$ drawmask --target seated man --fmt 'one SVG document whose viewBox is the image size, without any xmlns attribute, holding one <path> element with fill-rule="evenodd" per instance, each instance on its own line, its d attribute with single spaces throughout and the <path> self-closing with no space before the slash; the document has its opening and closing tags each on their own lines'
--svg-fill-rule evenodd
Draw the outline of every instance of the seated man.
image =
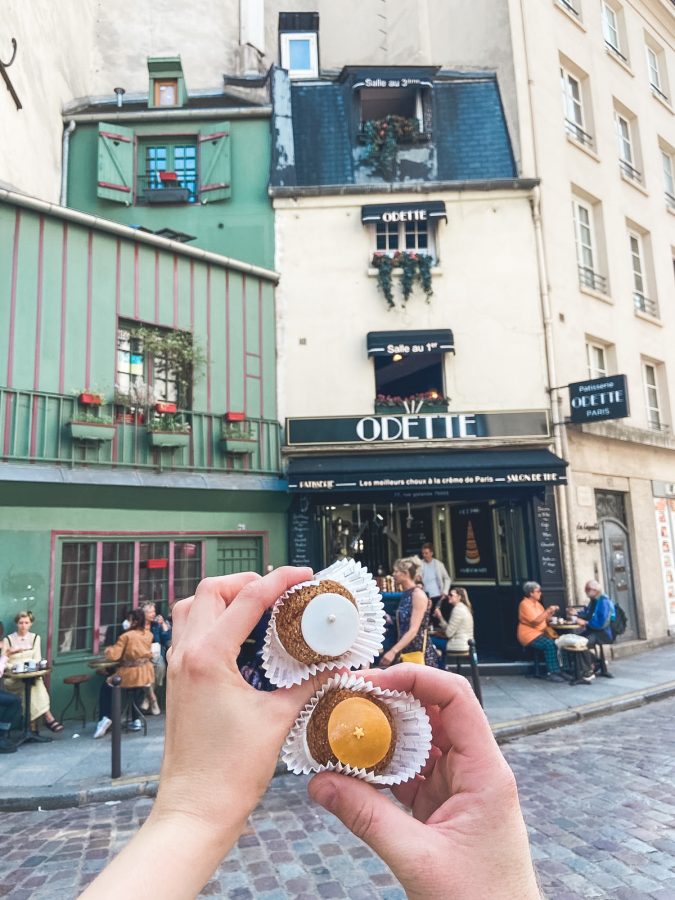
<svg viewBox="0 0 675 900">
<path fill-rule="evenodd" d="M 596 645 L 613 643 L 614 637 L 611 628 L 611 623 L 614 613 L 614 603 L 602 590 L 600 583 L 595 580 L 589 580 L 585 586 L 585 592 L 590 601 L 588 605 L 578 612 L 577 616 L 581 623 L 586 625 L 583 634 L 588 640 L 588 649 L 593 649 Z M 599 665 L 600 674 L 611 679 L 613 675 L 607 670 L 606 662 L 601 658 Z"/>
<path fill-rule="evenodd" d="M 519 605 L 517 635 L 518 641 L 525 647 L 536 647 L 544 652 L 545 662 L 547 669 L 547 680 L 555 682 L 566 682 L 570 679 L 562 672 L 558 657 L 555 641 L 547 632 L 549 619 L 558 611 L 558 606 L 549 606 L 544 608 L 541 602 L 542 589 L 538 583 L 533 581 L 526 581 L 523 586 L 524 596 Z"/>
</svg>

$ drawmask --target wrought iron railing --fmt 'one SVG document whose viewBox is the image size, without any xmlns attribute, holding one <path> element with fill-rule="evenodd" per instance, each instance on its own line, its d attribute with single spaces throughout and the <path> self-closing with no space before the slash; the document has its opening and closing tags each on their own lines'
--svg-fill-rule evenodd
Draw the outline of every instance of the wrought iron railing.
<svg viewBox="0 0 675 900">
<path fill-rule="evenodd" d="M 277 474 L 280 470 L 280 449 L 281 431 L 278 421 L 263 419 L 248 419 L 243 425 L 242 445 L 231 451 L 231 432 L 229 446 L 225 440 L 227 429 L 222 414 L 185 411 L 178 413 L 178 421 L 189 425 L 189 433 L 183 433 L 178 425 L 176 446 L 171 446 L 171 432 L 164 440 L 165 446 L 155 446 L 146 422 L 152 418 L 154 412 L 130 411 L 110 404 L 99 407 L 99 413 L 88 413 L 75 397 L 39 392 L 0 388 L 0 459 L 5 461 L 36 462 L 70 466 L 80 464 L 118 468 L 151 469 L 169 469 L 177 471 L 228 472 L 249 472 L 255 474 Z M 103 423 L 113 421 L 97 433 L 96 417 L 100 414 Z M 85 427 L 73 429 L 73 421 Z"/>
<path fill-rule="evenodd" d="M 650 87 L 652 91 L 656 95 L 668 104 L 669 104 L 669 99 L 667 95 L 660 89 L 660 87 L 652 82 L 650 82 Z"/>
<path fill-rule="evenodd" d="M 629 179 L 642 184 L 642 173 L 624 159 L 620 159 L 620 167 L 623 174 Z"/>
<path fill-rule="evenodd" d="M 576 123 L 569 119 L 565 119 L 566 132 L 575 140 L 583 145 L 592 149 L 594 146 L 594 138 Z"/>
<path fill-rule="evenodd" d="M 606 277 L 585 266 L 579 265 L 578 268 L 580 285 L 605 294 L 607 293 L 607 281 Z"/>
<path fill-rule="evenodd" d="M 667 206 L 671 209 L 675 210 L 675 197 L 667 191 L 665 191 L 665 195 Z"/>
<path fill-rule="evenodd" d="M 578 18 L 580 17 L 580 12 L 570 0 L 558 0 L 559 4 Z"/>
<path fill-rule="evenodd" d="M 137 176 L 136 183 L 136 203 L 152 205 L 159 204 L 183 204 L 196 202 L 198 198 L 196 176 L 194 174 L 181 178 L 179 174 L 175 181 L 163 181 L 158 177 L 158 173 L 147 176 Z"/>
<path fill-rule="evenodd" d="M 658 316 L 658 307 L 657 303 L 640 292 L 634 290 L 633 295 L 634 309 L 657 318 Z"/>
<path fill-rule="evenodd" d="M 605 44 L 608 51 L 622 60 L 626 64 L 628 64 L 628 60 L 626 56 L 612 43 L 606 39 Z"/>
<path fill-rule="evenodd" d="M 671 429 L 669 424 L 665 423 L 657 412 L 650 410 L 648 414 L 648 426 L 649 430 L 656 431 L 663 433 L 669 433 Z"/>
</svg>

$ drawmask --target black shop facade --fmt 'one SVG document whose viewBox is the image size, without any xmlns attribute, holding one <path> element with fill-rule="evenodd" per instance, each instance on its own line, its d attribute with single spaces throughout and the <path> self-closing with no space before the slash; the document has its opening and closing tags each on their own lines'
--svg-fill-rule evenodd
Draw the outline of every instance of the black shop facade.
<svg viewBox="0 0 675 900">
<path fill-rule="evenodd" d="M 339 558 L 353 557 L 380 578 L 390 575 L 395 558 L 419 555 L 422 544 L 430 540 L 450 573 L 454 585 L 466 587 L 474 608 L 477 645 L 482 659 L 517 659 L 522 654 L 515 635 L 522 582 L 531 578 L 543 584 L 545 602 L 564 602 L 564 584 L 557 521 L 555 489 L 566 483 L 566 462 L 550 451 L 550 424 L 547 411 L 427 411 L 409 407 L 399 411 L 360 416 L 287 419 L 285 449 L 291 505 L 289 521 L 289 562 L 319 569 Z"/>
</svg>

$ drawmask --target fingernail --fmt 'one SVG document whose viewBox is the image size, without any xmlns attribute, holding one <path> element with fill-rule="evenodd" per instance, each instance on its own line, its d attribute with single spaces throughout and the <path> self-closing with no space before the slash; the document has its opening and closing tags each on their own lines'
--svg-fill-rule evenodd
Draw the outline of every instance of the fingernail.
<svg viewBox="0 0 675 900">
<path fill-rule="evenodd" d="M 337 797 L 337 792 L 332 782 L 325 780 L 321 780 L 314 788 L 312 792 L 313 799 L 322 806 L 329 811 L 333 811 L 336 805 Z"/>
</svg>

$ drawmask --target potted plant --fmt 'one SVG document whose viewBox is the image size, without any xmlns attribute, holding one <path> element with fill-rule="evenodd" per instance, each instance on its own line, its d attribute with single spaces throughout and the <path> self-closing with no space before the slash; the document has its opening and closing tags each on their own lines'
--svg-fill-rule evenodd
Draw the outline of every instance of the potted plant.
<svg viewBox="0 0 675 900">
<path fill-rule="evenodd" d="M 372 171 L 386 180 L 391 181 L 395 178 L 398 152 L 398 145 L 402 143 L 416 143 L 421 137 L 418 118 L 410 118 L 397 115 L 389 115 L 379 120 L 370 120 L 364 123 L 362 131 L 362 139 L 366 145 L 365 163 L 370 166 Z"/>
<path fill-rule="evenodd" d="M 71 420 L 68 424 L 73 440 L 95 442 L 101 443 L 112 441 L 115 434 L 115 425 L 112 417 L 92 412 L 85 412 L 77 415 L 75 419 Z"/>
<path fill-rule="evenodd" d="M 148 421 L 148 438 L 151 446 L 162 448 L 174 448 L 185 447 L 189 445 L 191 429 L 189 423 L 185 422 L 180 414 L 156 414 Z"/>
<path fill-rule="evenodd" d="M 155 404 L 155 398 L 154 387 L 145 383 L 141 377 L 129 385 L 128 390 L 122 391 L 117 384 L 115 388 L 114 402 L 117 408 L 117 421 L 132 424 L 143 424 L 145 420 L 145 414 L 147 409 Z"/>
<path fill-rule="evenodd" d="M 104 397 L 101 393 L 88 389 L 86 389 L 79 392 L 78 399 L 79 403 L 86 406 L 101 406 L 104 402 Z"/>
<path fill-rule="evenodd" d="M 375 412 L 381 414 L 399 412 L 416 415 L 421 413 L 442 412 L 447 411 L 449 399 L 433 390 L 403 397 L 396 395 L 390 395 L 378 394 L 375 399 Z"/>
<path fill-rule="evenodd" d="M 229 421 L 226 414 L 221 436 L 221 446 L 224 452 L 228 454 L 239 455 L 248 455 L 252 454 L 257 445 L 257 429 L 253 423 L 240 420 Z"/>
</svg>

